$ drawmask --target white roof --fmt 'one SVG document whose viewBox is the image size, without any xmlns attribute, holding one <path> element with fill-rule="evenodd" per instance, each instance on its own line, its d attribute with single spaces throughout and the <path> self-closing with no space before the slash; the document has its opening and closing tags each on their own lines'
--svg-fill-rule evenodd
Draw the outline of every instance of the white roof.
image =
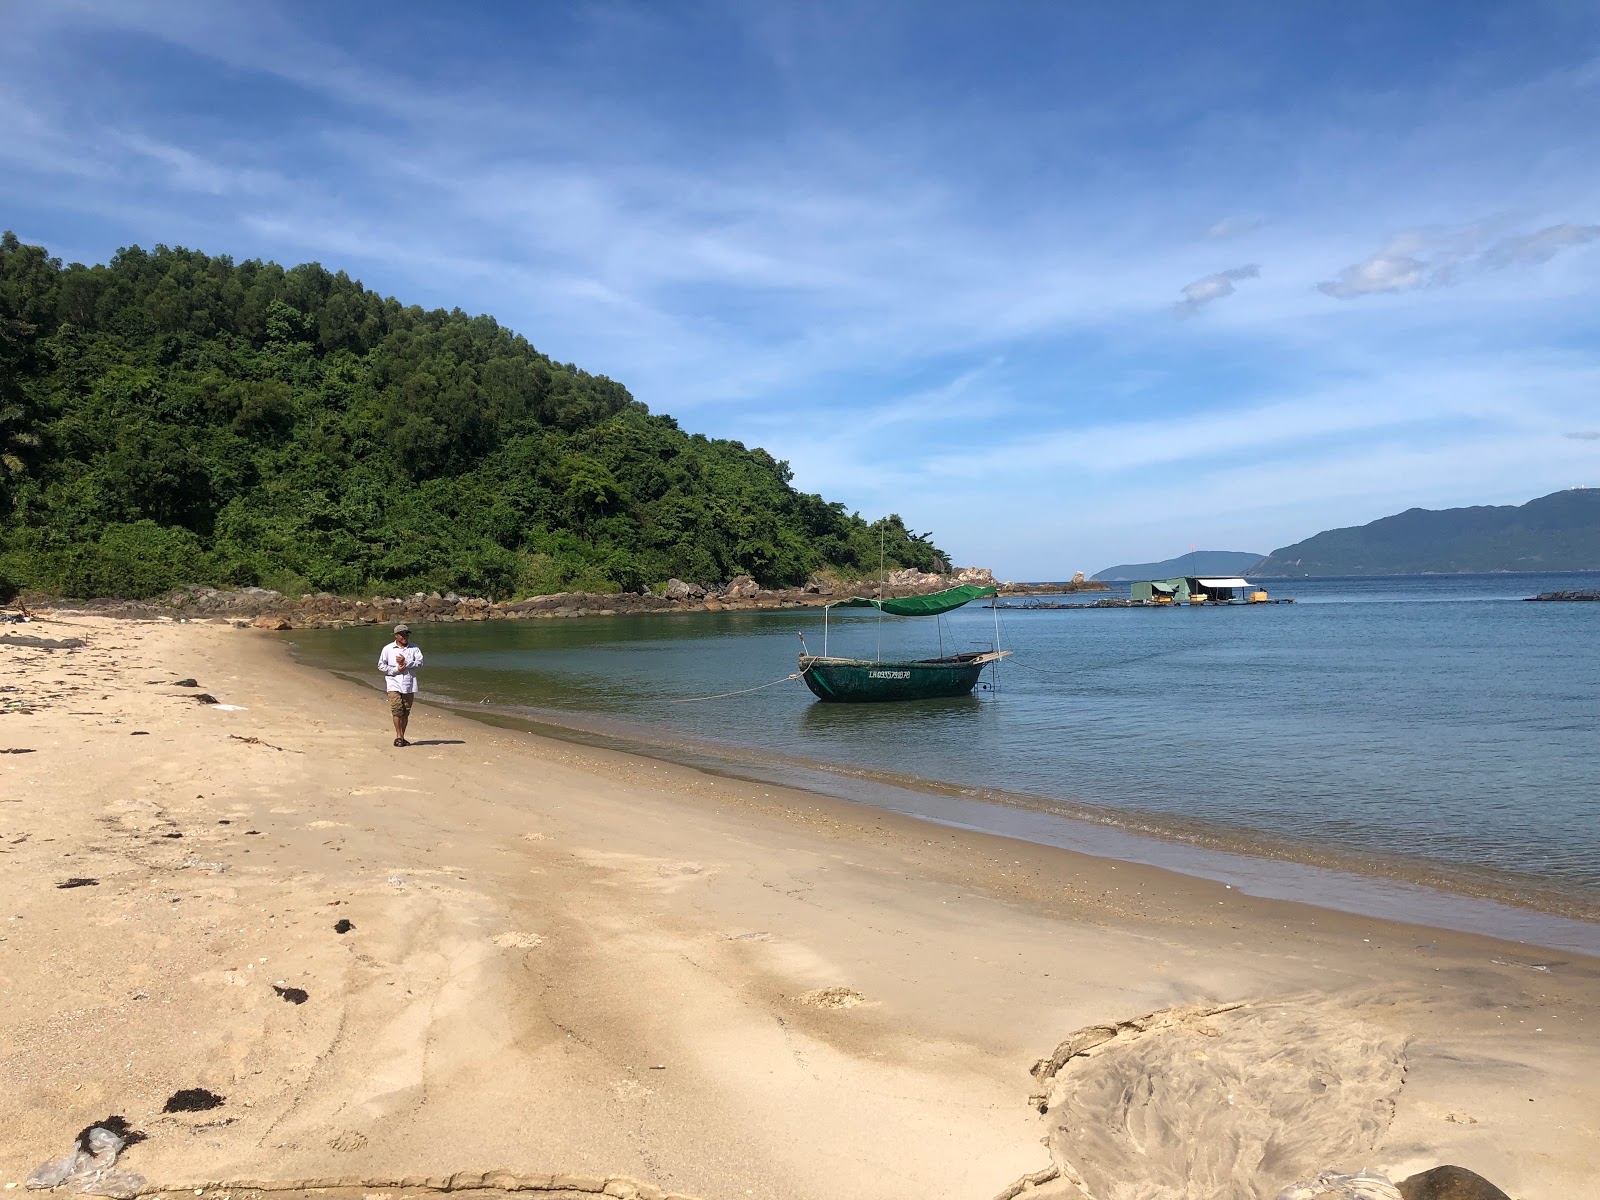
<svg viewBox="0 0 1600 1200">
<path fill-rule="evenodd" d="M 1197 581 L 1204 587 L 1227 588 L 1244 588 L 1252 586 L 1244 578 L 1235 577 L 1231 578 L 1201 578 Z"/>
</svg>

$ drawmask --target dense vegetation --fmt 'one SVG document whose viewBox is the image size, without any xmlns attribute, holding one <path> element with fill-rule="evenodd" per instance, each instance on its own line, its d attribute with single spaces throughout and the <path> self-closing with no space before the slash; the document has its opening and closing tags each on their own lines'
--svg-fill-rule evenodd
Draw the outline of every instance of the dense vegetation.
<svg viewBox="0 0 1600 1200">
<path fill-rule="evenodd" d="M 1360 526 L 1331 530 L 1273 552 L 1250 572 L 1267 576 L 1329 576 L 1514 571 L 1567 571 L 1600 570 L 1600 489 L 1575 489 L 1547 495 L 1519 506 L 1479 506 L 1440 510 L 1413 509 Z"/>
<path fill-rule="evenodd" d="M 793 489 L 788 466 L 760 449 L 683 432 L 669 416 L 653 415 L 619 383 L 551 360 L 490 317 L 408 307 L 314 263 L 290 268 L 179 249 L 123 250 L 106 266 L 64 265 L 8 233 L 0 241 L 0 582 L 80 596 L 145 596 L 188 582 L 358 594 L 450 589 L 498 598 L 563 590 L 637 590 L 676 577 L 709 584 L 747 573 L 767 587 L 791 586 L 826 568 L 848 577 L 877 573 L 881 543 L 889 567 L 947 568 L 944 554 L 894 516 L 869 524 L 842 506 Z"/>
</svg>

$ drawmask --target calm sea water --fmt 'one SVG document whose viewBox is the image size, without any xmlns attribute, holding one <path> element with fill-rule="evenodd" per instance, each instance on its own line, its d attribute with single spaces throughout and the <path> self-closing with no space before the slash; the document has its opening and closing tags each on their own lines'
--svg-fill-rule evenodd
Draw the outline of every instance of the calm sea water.
<svg viewBox="0 0 1600 1200">
<path fill-rule="evenodd" d="M 803 783 L 872 804 L 882 788 L 923 782 L 1011 809 L 1061 812 L 1183 838 L 1341 864 L 1412 864 L 1417 875 L 1536 882 L 1600 901 L 1600 604 L 1522 604 L 1537 591 L 1600 585 L 1600 577 L 1503 575 L 1294 581 L 1268 585 L 1296 605 L 1164 610 L 1000 611 L 999 641 L 1014 652 L 969 700 L 858 706 L 819 704 L 797 679 L 722 700 L 676 701 L 755 687 L 793 672 L 802 634 L 815 653 L 824 648 L 821 612 L 730 613 L 444 625 L 420 629 L 427 692 L 705 764 Z M 972 605 L 936 622 L 851 613 L 829 619 L 828 650 L 852 656 L 916 657 L 992 645 L 997 614 Z M 296 633 L 302 658 L 371 679 L 382 630 Z M 962 823 L 988 825 L 981 806 L 966 809 Z"/>
</svg>

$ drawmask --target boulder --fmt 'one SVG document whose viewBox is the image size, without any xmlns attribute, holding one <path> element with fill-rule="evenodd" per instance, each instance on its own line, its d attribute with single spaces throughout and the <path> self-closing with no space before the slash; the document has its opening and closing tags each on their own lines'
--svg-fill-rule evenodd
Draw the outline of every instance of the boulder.
<svg viewBox="0 0 1600 1200">
<path fill-rule="evenodd" d="M 933 573 L 923 572 L 913 568 L 906 568 L 888 574 L 884 582 L 889 587 L 916 587 L 920 588 L 935 587 L 943 583 L 943 577 Z"/>
<path fill-rule="evenodd" d="M 754 579 L 747 575 L 740 575 L 731 580 L 721 593 L 722 598 L 736 600 L 754 598 L 762 591 Z"/>
<path fill-rule="evenodd" d="M 1506 1193 L 1483 1177 L 1467 1169 L 1453 1165 L 1442 1165 L 1409 1177 L 1399 1182 L 1397 1188 L 1403 1200 L 1511 1200 Z"/>
<path fill-rule="evenodd" d="M 974 567 L 962 567 L 954 569 L 950 577 L 951 585 L 997 586 L 997 582 L 990 569 Z"/>
<path fill-rule="evenodd" d="M 251 625 L 256 628 L 282 631 L 292 629 L 292 624 L 287 618 L 280 616 L 261 616 L 252 621 Z"/>
<path fill-rule="evenodd" d="M 678 601 L 690 600 L 703 598 L 705 594 L 705 588 L 673 578 L 666 583 L 664 593 L 668 599 Z"/>
</svg>

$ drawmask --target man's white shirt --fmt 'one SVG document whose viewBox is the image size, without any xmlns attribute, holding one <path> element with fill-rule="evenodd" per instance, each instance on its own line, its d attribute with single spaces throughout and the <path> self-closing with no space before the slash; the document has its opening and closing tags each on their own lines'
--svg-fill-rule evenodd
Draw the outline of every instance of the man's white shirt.
<svg viewBox="0 0 1600 1200">
<path fill-rule="evenodd" d="M 394 642 L 383 647 L 378 660 L 378 668 L 386 677 L 386 689 L 392 692 L 415 693 L 418 687 L 415 671 L 423 662 L 422 652 L 415 646 L 401 647 Z"/>
</svg>

